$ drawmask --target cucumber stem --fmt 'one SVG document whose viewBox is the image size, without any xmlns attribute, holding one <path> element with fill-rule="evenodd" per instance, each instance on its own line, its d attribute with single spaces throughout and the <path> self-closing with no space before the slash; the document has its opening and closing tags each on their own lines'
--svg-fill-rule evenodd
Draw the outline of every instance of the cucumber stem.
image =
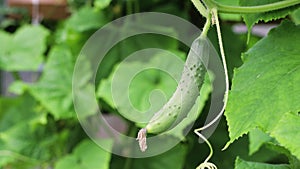
<svg viewBox="0 0 300 169">
<path fill-rule="evenodd" d="M 206 38 L 207 36 L 208 31 L 211 25 L 211 14 L 210 14 L 206 16 L 208 17 L 207 18 L 205 24 L 203 28 L 203 30 L 200 36 L 202 38 Z"/>
</svg>

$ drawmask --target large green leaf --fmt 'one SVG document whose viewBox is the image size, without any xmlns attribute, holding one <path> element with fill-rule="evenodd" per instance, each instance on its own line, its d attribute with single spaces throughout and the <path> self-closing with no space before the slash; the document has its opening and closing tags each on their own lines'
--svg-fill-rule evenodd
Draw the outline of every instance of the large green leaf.
<svg viewBox="0 0 300 169">
<path fill-rule="evenodd" d="M 31 94 L 45 107 L 53 114 L 55 118 L 60 118 L 75 117 L 75 114 L 72 108 L 71 110 L 72 100 L 72 79 L 73 65 L 74 65 L 72 56 L 70 52 L 67 48 L 61 47 L 54 47 L 50 52 L 49 57 L 45 66 L 44 71 L 41 78 L 39 82 L 35 84 L 32 84 L 29 88 Z"/>
<path fill-rule="evenodd" d="M 1 45 L 0 58 L 0 68 L 9 71 L 22 71 L 37 70 L 40 65 L 43 61 L 43 54 L 46 49 L 46 39 L 49 34 L 48 30 L 41 26 L 34 26 L 26 25 L 17 30 L 16 34 L 11 35 L 4 32 L 0 31 L 0 41 Z"/>
<path fill-rule="evenodd" d="M 277 165 L 271 164 L 262 163 L 252 162 L 248 162 L 243 160 L 239 158 L 237 158 L 235 162 L 235 169 L 289 169 L 291 168 L 287 165 L 283 164 L 275 164 Z"/>
<path fill-rule="evenodd" d="M 62 158 L 55 164 L 55 169 L 65 169 L 69 168 L 82 169 L 109 169 L 109 166 L 111 157 L 111 153 L 104 150 L 100 148 L 100 147 L 90 140 L 84 140 L 74 149 L 73 153 Z M 107 139 L 106 143 L 112 147 L 112 141 Z"/>
<path fill-rule="evenodd" d="M 261 13 L 248 14 L 244 14 L 242 15 L 246 24 L 248 28 L 250 31 L 254 24 L 259 23 L 257 22 L 262 21 L 266 22 L 282 18 L 286 17 L 289 14 L 293 12 L 293 10 L 297 9 L 300 6 L 292 6 L 294 7 L 284 8 L 282 9 L 269 12 Z M 240 0 L 240 5 L 243 6 L 248 6 L 263 5 L 281 1 L 283 0 Z"/>
<path fill-rule="evenodd" d="M 269 35 L 261 40 L 243 55 L 244 60 L 244 64 L 239 68 L 235 72 L 227 106 L 225 114 L 229 125 L 230 139 L 227 145 L 233 142 L 234 140 L 253 129 L 259 126 L 265 133 L 278 133 L 279 127 L 276 126 L 288 112 L 294 112 L 296 115 L 300 110 L 300 98 L 298 95 L 300 92 L 300 63 L 300 50 L 299 46 L 300 42 L 300 27 L 290 22 L 283 22 L 279 27 L 270 31 Z M 288 140 L 277 140 L 290 150 L 294 150 L 298 146 L 293 137 Z M 294 126 L 300 128 L 300 123 L 285 127 L 285 131 L 293 131 Z M 290 133 L 285 136 L 291 136 L 298 133 Z M 295 151 L 293 155 L 299 155 Z M 274 136 L 279 136 L 275 134 Z"/>
</svg>

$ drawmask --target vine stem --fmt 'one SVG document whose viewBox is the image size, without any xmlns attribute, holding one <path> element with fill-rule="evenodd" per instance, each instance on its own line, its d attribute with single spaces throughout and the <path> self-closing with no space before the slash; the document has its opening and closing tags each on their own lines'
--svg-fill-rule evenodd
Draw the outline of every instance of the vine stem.
<svg viewBox="0 0 300 169">
<path fill-rule="evenodd" d="M 281 1 L 264 5 L 252 6 L 236 6 L 224 5 L 217 2 L 213 0 L 203 0 L 203 1 L 208 8 L 211 9 L 216 8 L 219 12 L 226 13 L 236 13 L 240 14 L 251 13 L 256 13 L 267 12 L 275 10 L 277 10 L 295 5 L 300 4 L 300 1 L 298 0 L 289 0 Z"/>
<path fill-rule="evenodd" d="M 191 1 L 196 8 L 202 16 L 203 16 L 207 18 L 209 13 L 206 8 L 200 1 L 201 0 L 191 0 Z"/>
<path fill-rule="evenodd" d="M 212 14 L 212 18 L 213 18 L 216 25 L 217 31 L 218 39 L 223 66 L 225 78 L 225 91 L 224 98 L 223 102 L 224 102 L 223 106 L 219 114 L 211 121 L 207 124 L 200 128 L 194 130 L 194 131 L 200 138 L 204 140 L 209 147 L 210 151 L 210 153 L 204 162 L 198 167 L 199 169 L 202 167 L 204 168 L 209 165 L 212 167 L 210 168 L 218 168 L 213 164 L 208 162 L 210 158 L 211 158 L 213 154 L 213 150 L 211 145 L 207 139 L 200 133 L 202 130 L 206 129 L 212 125 L 222 116 L 224 111 L 227 104 L 229 88 L 229 80 L 227 67 L 224 49 L 223 46 L 222 38 L 221 33 L 220 25 L 218 17 L 218 13 L 216 8 L 214 8 L 211 10 Z"/>
</svg>

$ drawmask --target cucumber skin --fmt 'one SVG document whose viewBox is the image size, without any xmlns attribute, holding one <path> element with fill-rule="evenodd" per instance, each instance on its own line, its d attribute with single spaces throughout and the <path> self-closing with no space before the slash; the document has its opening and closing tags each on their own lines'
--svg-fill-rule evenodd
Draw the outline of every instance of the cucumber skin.
<svg viewBox="0 0 300 169">
<path fill-rule="evenodd" d="M 199 37 L 193 42 L 186 61 L 184 67 L 179 84 L 176 89 L 174 93 L 167 103 L 156 113 L 154 115 L 146 126 L 145 128 L 148 133 L 153 133 L 157 134 L 168 130 L 173 128 L 185 118 L 195 103 L 196 100 L 200 93 L 200 90 L 204 82 L 205 75 L 206 71 L 206 66 L 208 63 L 210 48 L 209 41 L 205 38 Z"/>
</svg>

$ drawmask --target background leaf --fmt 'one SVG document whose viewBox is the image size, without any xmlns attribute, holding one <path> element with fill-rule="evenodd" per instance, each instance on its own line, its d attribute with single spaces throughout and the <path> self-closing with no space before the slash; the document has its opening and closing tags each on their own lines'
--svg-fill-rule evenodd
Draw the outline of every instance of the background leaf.
<svg viewBox="0 0 300 169">
<path fill-rule="evenodd" d="M 29 88 L 30 93 L 45 107 L 53 114 L 55 118 L 62 118 L 75 117 L 75 114 L 72 108 L 71 110 L 72 100 L 72 80 L 73 64 L 73 59 L 71 54 L 68 48 L 60 47 L 57 46 L 52 49 L 50 53 L 41 78 L 36 84 L 32 84 Z"/>
<path fill-rule="evenodd" d="M 43 61 L 43 55 L 46 49 L 46 39 L 49 34 L 48 30 L 41 26 L 36 26 L 28 25 L 22 27 L 18 29 L 16 33 L 12 35 L 2 32 L 0 32 L 0 42 L 3 46 L 1 44 L 0 61 L 0 68 L 9 71 L 22 71 L 37 70 L 40 65 Z"/>
<path fill-rule="evenodd" d="M 58 161 L 55 166 L 55 169 L 64 169 L 68 168 L 83 169 L 97 169 L 95 168 L 104 169 L 109 169 L 109 166 L 111 155 L 109 152 L 107 152 L 90 140 L 84 140 L 75 148 L 73 153 L 69 155 L 66 156 Z M 112 147 L 112 141 L 107 139 L 106 143 Z"/>
<path fill-rule="evenodd" d="M 94 9 L 88 6 L 85 6 L 81 8 L 68 19 L 66 24 L 68 24 L 66 26 L 76 31 L 81 32 L 87 31 L 92 29 L 96 30 L 108 22 L 103 12 L 101 11 L 94 10 Z"/>
</svg>

